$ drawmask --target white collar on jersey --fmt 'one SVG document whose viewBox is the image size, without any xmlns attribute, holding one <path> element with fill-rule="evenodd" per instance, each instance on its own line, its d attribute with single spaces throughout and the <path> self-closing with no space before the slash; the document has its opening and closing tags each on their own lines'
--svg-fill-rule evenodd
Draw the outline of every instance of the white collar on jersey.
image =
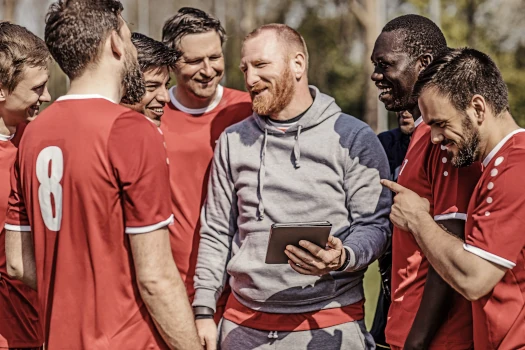
<svg viewBox="0 0 525 350">
<path fill-rule="evenodd" d="M 415 122 L 415 128 L 419 126 L 422 122 L 423 120 L 421 115 Z"/>
<path fill-rule="evenodd" d="M 14 138 L 15 134 L 14 133 L 8 136 L 9 135 L 6 135 L 0 134 L 0 141 L 9 141 Z"/>
<path fill-rule="evenodd" d="M 206 107 L 198 109 L 194 109 L 188 108 L 181 104 L 175 97 L 175 93 L 176 85 L 169 89 L 169 93 L 170 99 L 172 103 L 176 108 L 185 113 L 196 115 L 206 113 L 212 111 L 220 102 L 222 98 L 223 94 L 223 87 L 219 84 L 216 91 L 216 95 L 213 101 Z"/>
<path fill-rule="evenodd" d="M 504 145 L 510 138 L 516 134 L 521 132 L 525 132 L 525 129 L 521 128 L 520 128 L 513 131 L 503 138 L 491 151 L 486 157 L 483 161 L 483 167 L 486 167 L 488 164 L 496 154 Z"/>
<path fill-rule="evenodd" d="M 116 102 L 107 97 L 103 96 L 99 94 L 71 94 L 69 95 L 64 95 L 58 98 L 57 99 L 56 101 L 72 100 L 83 99 L 94 99 L 99 98 L 104 99 L 116 104 Z"/>
</svg>

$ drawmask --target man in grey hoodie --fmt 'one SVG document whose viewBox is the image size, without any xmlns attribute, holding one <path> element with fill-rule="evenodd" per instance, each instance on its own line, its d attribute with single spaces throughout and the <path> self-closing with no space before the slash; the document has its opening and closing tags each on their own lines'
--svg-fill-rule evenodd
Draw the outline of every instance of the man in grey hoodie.
<svg viewBox="0 0 525 350">
<path fill-rule="evenodd" d="M 256 29 L 245 38 L 242 50 L 241 69 L 244 73 L 246 86 L 252 98 L 254 112 L 251 117 L 228 128 L 221 136 L 216 147 L 209 183 L 208 196 L 201 215 L 201 238 L 196 269 L 194 309 L 201 342 L 209 349 L 216 349 L 217 331 L 211 317 L 228 276 L 233 291 L 225 310 L 220 339 L 221 349 L 357 349 L 375 348 L 374 343 L 364 326 L 363 315 L 364 299 L 362 281 L 366 267 L 383 252 L 390 234 L 388 217 L 392 194 L 381 186 L 379 180 L 389 176 L 388 160 L 376 136 L 366 124 L 349 115 L 343 114 L 333 99 L 307 83 L 308 55 L 304 39 L 293 28 L 280 24 L 269 24 Z M 265 264 L 270 227 L 274 223 L 324 221 L 332 222 L 332 232 L 326 247 L 320 247 L 306 241 L 300 241 L 301 247 L 287 246 L 288 264 L 276 265 Z"/>
</svg>

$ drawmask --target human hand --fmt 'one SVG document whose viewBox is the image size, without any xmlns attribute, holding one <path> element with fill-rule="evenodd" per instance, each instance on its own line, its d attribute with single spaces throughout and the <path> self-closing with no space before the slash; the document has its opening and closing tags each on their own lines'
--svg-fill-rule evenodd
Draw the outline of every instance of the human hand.
<svg viewBox="0 0 525 350">
<path fill-rule="evenodd" d="M 430 205 L 428 200 L 419 196 L 418 194 L 390 180 L 382 179 L 380 183 L 395 193 L 390 215 L 390 219 L 394 225 L 403 230 L 414 233 L 414 229 L 419 222 L 418 216 L 423 213 L 429 215 Z"/>
<path fill-rule="evenodd" d="M 285 252 L 289 259 L 288 263 L 296 272 L 307 275 L 314 275 L 321 276 L 336 270 L 343 265 L 346 259 L 346 252 L 340 239 L 333 236 L 329 236 L 327 246 L 322 248 L 308 241 L 302 240 L 298 243 L 304 249 L 291 245 L 287 245 Z"/>
<path fill-rule="evenodd" d="M 205 319 L 199 319 L 195 321 L 196 326 L 198 335 L 200 339 L 201 343 L 205 350 L 217 350 L 217 335 L 218 333 L 217 326 L 213 318 L 207 318 Z"/>
</svg>

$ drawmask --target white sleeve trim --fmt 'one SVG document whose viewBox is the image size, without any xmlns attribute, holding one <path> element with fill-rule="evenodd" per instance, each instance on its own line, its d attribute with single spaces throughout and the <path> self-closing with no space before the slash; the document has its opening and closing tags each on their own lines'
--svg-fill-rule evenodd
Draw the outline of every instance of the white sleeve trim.
<svg viewBox="0 0 525 350">
<path fill-rule="evenodd" d="M 467 214 L 463 213 L 459 213 L 455 212 L 457 213 L 452 213 L 437 215 L 434 216 L 434 221 L 446 220 L 451 219 L 458 219 L 466 221 L 467 219 Z"/>
<path fill-rule="evenodd" d="M 21 226 L 17 225 L 13 225 L 5 223 L 4 227 L 6 230 L 24 232 L 29 232 L 31 231 L 31 227 L 28 225 L 23 225 Z"/>
<path fill-rule="evenodd" d="M 164 227 L 172 223 L 174 219 L 174 215 L 172 213 L 169 218 L 165 220 L 155 224 L 147 226 L 139 227 L 126 227 L 125 229 L 125 233 L 130 234 L 135 234 L 148 233 Z"/>
<path fill-rule="evenodd" d="M 465 250 L 482 258 L 488 261 L 489 261 L 506 268 L 509 269 L 515 268 L 516 264 L 506 259 L 473 246 L 465 243 L 464 242 L 463 246 Z"/>
</svg>

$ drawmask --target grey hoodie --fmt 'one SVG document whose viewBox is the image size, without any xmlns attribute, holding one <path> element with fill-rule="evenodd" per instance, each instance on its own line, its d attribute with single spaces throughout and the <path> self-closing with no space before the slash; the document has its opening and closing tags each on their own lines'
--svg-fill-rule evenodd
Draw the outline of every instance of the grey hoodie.
<svg viewBox="0 0 525 350">
<path fill-rule="evenodd" d="M 208 196 L 201 213 L 201 238 L 196 269 L 194 306 L 206 306 L 214 309 L 229 274 L 232 291 L 240 302 L 251 309 L 273 313 L 301 313 L 353 304 L 363 299 L 362 279 L 367 266 L 383 252 L 390 234 L 388 216 L 391 203 L 390 191 L 382 187 L 379 180 L 389 177 L 389 167 L 385 153 L 375 134 L 366 124 L 351 116 L 342 113 L 333 98 L 319 92 L 317 88 L 309 86 L 315 102 L 297 123 L 284 132 L 267 123 L 265 118 L 254 113 L 251 117 L 226 129 L 216 146 L 208 188 Z M 342 240 L 351 253 L 351 261 L 346 271 L 332 273 L 319 277 L 299 274 L 288 265 L 269 265 L 264 263 L 268 243 L 270 227 L 273 223 L 320 221 L 332 222 L 332 234 Z"/>
</svg>

